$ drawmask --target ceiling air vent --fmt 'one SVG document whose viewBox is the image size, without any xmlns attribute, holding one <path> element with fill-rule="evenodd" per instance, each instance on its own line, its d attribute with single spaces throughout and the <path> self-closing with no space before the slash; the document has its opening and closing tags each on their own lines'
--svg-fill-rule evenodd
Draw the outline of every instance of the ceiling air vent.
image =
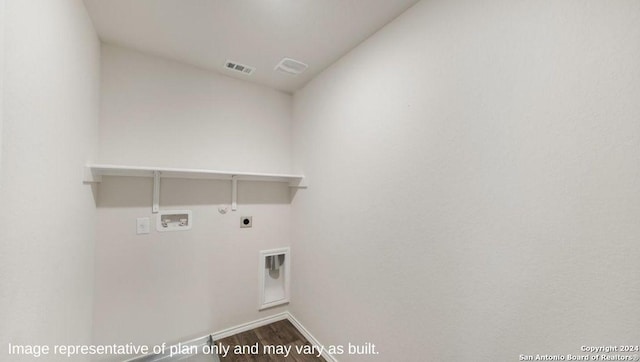
<svg viewBox="0 0 640 362">
<path fill-rule="evenodd" d="M 255 68 L 230 60 L 225 61 L 225 68 L 233 71 L 242 73 L 246 75 L 251 75 L 255 70 Z"/>
<path fill-rule="evenodd" d="M 276 66 L 274 69 L 275 70 L 286 73 L 292 75 L 297 75 L 305 71 L 308 67 L 308 65 L 299 61 L 289 58 L 283 58 Z"/>
</svg>

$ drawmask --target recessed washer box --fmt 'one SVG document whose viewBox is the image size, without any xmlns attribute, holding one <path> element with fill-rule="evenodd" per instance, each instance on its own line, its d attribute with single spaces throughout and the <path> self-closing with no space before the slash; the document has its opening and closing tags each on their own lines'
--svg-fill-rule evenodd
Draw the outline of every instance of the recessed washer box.
<svg viewBox="0 0 640 362">
<path fill-rule="evenodd" d="M 259 310 L 265 309 L 284 304 L 289 303 L 290 275 L 290 247 L 259 251 L 259 278 L 260 282 L 259 287 Z"/>
<path fill-rule="evenodd" d="M 190 230 L 192 226 L 193 219 L 191 210 L 160 210 L 157 215 L 156 229 L 160 232 L 171 231 L 183 231 Z"/>
</svg>

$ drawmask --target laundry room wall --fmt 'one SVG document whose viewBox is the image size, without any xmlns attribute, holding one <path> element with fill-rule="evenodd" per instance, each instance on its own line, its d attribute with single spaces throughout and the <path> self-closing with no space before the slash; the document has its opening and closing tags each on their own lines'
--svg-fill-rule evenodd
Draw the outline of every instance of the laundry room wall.
<svg viewBox="0 0 640 362">
<path fill-rule="evenodd" d="M 238 182 L 238 211 L 218 212 L 218 206 L 231 204 L 231 183 L 227 181 L 203 180 L 161 179 L 160 210 L 188 209 L 193 211 L 193 225 L 190 231 L 157 233 L 155 214 L 151 214 L 152 182 L 149 178 L 121 177 L 104 177 L 98 188 L 94 342 L 153 344 L 182 341 L 283 311 L 286 306 L 258 312 L 258 251 L 290 245 L 290 193 L 286 184 L 265 182 Z M 217 73 L 106 44 L 102 48 L 102 70 L 100 134 L 100 163 L 259 172 L 284 173 L 290 172 L 291 122 L 291 95 L 224 76 Z M 152 231 L 147 235 L 136 235 L 136 220 L 140 217 L 150 217 Z M 253 216 L 253 228 L 240 230 L 240 216 Z"/>
<path fill-rule="evenodd" d="M 294 247 L 292 312 L 324 345 L 375 343 L 378 356 L 339 355 L 339 361 L 412 361 L 516 361 L 520 354 L 579 354 L 581 345 L 638 344 L 640 319 L 636 301 L 640 298 L 638 238 L 640 227 L 640 3 L 635 1 L 465 1 L 421 1 L 322 73 L 294 96 L 293 171 L 304 173 L 311 187 L 293 200 L 292 219 Z"/>
<path fill-rule="evenodd" d="M 83 165 L 96 159 L 99 109 L 100 63 L 100 43 L 82 1 L 52 0 L 48 1 L 2 1 L 5 12 L 0 27 L 4 28 L 2 83 L 2 107 L 0 205 L 0 337 L 3 360 L 33 360 L 33 356 L 9 356 L 8 344 L 23 345 L 91 344 L 95 229 L 95 204 L 91 186 L 82 184 Z M 84 355 L 69 360 L 85 360 Z"/>
</svg>

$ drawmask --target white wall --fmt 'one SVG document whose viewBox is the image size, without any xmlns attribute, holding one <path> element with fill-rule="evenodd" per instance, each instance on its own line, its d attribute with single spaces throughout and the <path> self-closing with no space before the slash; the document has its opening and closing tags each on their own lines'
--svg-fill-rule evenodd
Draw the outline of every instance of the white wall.
<svg viewBox="0 0 640 362">
<path fill-rule="evenodd" d="M 182 341 L 283 311 L 287 307 L 258 312 L 258 251 L 290 245 L 290 195 L 286 184 L 239 182 L 238 211 L 223 215 L 218 212 L 218 205 L 231 203 L 231 184 L 227 181 L 162 179 L 160 209 L 189 209 L 193 211 L 193 229 L 185 232 L 159 233 L 155 231 L 155 215 L 151 214 L 152 184 L 150 179 L 114 177 L 106 177 L 99 186 L 96 269 L 94 342 L 155 344 Z M 286 94 L 188 66 L 116 47 L 105 45 L 102 54 L 101 161 L 121 164 L 224 169 L 247 171 L 290 172 L 291 96 Z M 135 226 L 136 217 L 151 217 L 152 233 L 137 237 Z M 253 216 L 253 229 L 240 229 L 240 216 Z"/>
<path fill-rule="evenodd" d="M 5 0 L 0 0 L 0 186 L 1 188 L 2 174 L 2 143 L 3 135 L 2 130 L 4 115 L 3 109 L 4 89 L 3 83 L 4 77 L 4 52 L 5 44 L 4 31 L 5 23 L 4 19 L 5 5 Z"/>
<path fill-rule="evenodd" d="M 118 163 L 134 165 L 145 165 L 273 172 L 290 172 L 291 95 L 199 69 L 111 45 L 102 45 L 102 98 L 100 132 L 100 160 L 106 163 Z"/>
<path fill-rule="evenodd" d="M 581 345 L 634 344 L 640 339 L 639 285 L 640 182 L 640 3 L 633 1 L 432 1 L 422 1 L 315 79 L 294 97 L 294 171 L 306 173 L 311 188 L 297 195 L 292 207 L 293 249 L 292 310 L 323 344 L 376 343 L 380 360 L 479 361 L 516 361 L 520 354 L 579 353 Z M 372 359 L 345 355 L 340 361 Z"/>
<path fill-rule="evenodd" d="M 99 42 L 82 1 L 54 0 L 50 1 L 7 1 L 5 9 L 5 52 L 2 171 L 0 193 L 0 333 L 2 360 L 21 360 L 16 356 L 6 356 L 8 343 L 21 344 L 90 344 L 92 327 L 93 261 L 95 227 L 95 206 L 91 187 L 82 183 L 83 165 L 95 156 L 99 110 Z"/>
</svg>

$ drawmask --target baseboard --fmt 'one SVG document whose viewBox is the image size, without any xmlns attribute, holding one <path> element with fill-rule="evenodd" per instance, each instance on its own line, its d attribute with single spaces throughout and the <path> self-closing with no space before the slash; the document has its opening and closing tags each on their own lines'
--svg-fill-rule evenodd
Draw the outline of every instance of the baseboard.
<svg viewBox="0 0 640 362">
<path fill-rule="evenodd" d="M 323 346 L 290 312 L 286 312 L 287 318 L 293 325 L 312 345 L 317 346 Z M 334 356 L 330 354 L 325 350 L 323 348 L 322 352 L 322 356 L 326 361 L 331 362 L 339 362 Z"/>
<path fill-rule="evenodd" d="M 290 312 L 287 311 L 235 326 L 201 337 L 190 340 L 191 341 L 180 343 L 184 345 L 201 345 L 210 340 L 216 341 L 230 336 L 244 332 L 282 320 L 289 320 L 296 329 L 314 346 L 323 346 Z M 168 359 L 168 355 L 164 356 L 158 356 L 148 355 L 134 358 L 126 361 L 135 361 L 140 362 L 145 361 L 159 361 L 164 359 Z M 323 349 L 322 356 L 327 362 L 339 362 L 336 358 Z"/>
<path fill-rule="evenodd" d="M 256 328 L 272 323 L 286 319 L 289 319 L 290 314 L 287 312 L 284 312 L 277 314 L 242 324 L 225 329 L 211 334 L 211 338 L 215 341 L 240 333 Z"/>
<path fill-rule="evenodd" d="M 281 313 L 256 320 L 222 330 L 211 334 L 211 338 L 215 341 L 237 334 L 285 319 L 289 320 L 296 329 L 314 346 L 323 346 L 290 312 L 286 311 Z M 329 362 L 339 362 L 336 358 L 328 353 L 327 351 L 323 350 L 322 357 Z"/>
</svg>

